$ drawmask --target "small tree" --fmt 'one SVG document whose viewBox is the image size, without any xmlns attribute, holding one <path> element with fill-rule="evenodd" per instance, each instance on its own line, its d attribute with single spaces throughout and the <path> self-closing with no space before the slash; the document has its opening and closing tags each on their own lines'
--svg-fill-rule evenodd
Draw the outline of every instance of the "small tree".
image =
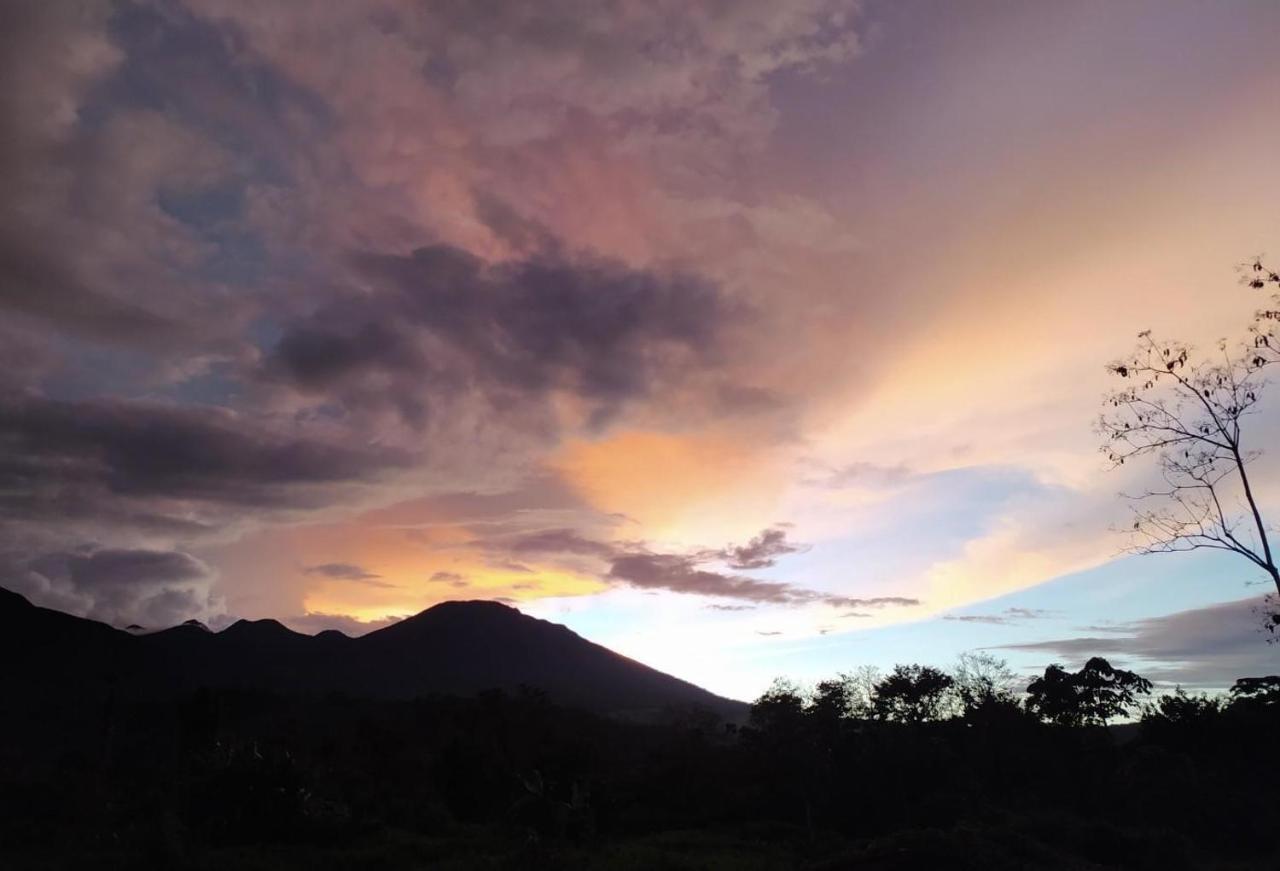
<svg viewBox="0 0 1280 871">
<path fill-rule="evenodd" d="M 892 673 L 875 685 L 874 696 L 874 711 L 878 717 L 899 722 L 916 723 L 940 719 L 946 711 L 954 680 L 944 672 L 928 666 L 912 665 L 897 665 Z"/>
<path fill-rule="evenodd" d="M 786 678 L 776 678 L 760 697 L 753 702 L 750 709 L 749 720 L 752 727 L 763 733 L 780 734 L 790 738 L 798 732 L 803 721 L 804 700 L 800 688 Z"/>
<path fill-rule="evenodd" d="M 980 651 L 960 653 L 954 673 L 955 693 L 967 714 L 1001 705 L 1014 704 L 1014 687 L 1018 678 L 1004 660 L 989 653 Z"/>
<path fill-rule="evenodd" d="M 852 701 L 848 682 L 843 678 L 839 678 L 820 681 L 809 695 L 807 712 L 810 717 L 825 723 L 835 723 L 850 717 L 852 713 Z"/>
<path fill-rule="evenodd" d="M 1108 661 L 1100 657 L 1089 659 L 1082 669 L 1072 674 L 1056 663 L 1047 667 L 1043 676 L 1028 684 L 1027 708 L 1045 720 L 1064 726 L 1105 725 L 1110 718 L 1127 714 L 1136 701 L 1136 696 L 1149 694 L 1152 683 L 1133 672 L 1112 667 Z"/>
</svg>

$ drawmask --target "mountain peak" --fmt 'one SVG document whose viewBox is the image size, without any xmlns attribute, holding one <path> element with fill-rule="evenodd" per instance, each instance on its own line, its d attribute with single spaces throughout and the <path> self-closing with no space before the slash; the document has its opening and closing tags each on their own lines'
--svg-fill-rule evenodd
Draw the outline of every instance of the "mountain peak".
<svg viewBox="0 0 1280 871">
<path fill-rule="evenodd" d="M 521 618 L 530 619 L 516 608 L 497 601 L 476 599 L 472 600 L 451 600 L 438 603 L 370 634 L 374 635 L 393 630 L 404 631 L 412 627 L 425 626 L 456 625 L 463 626 L 477 623 L 512 622 Z"/>
<path fill-rule="evenodd" d="M 490 600 L 443 601 L 417 615 L 353 639 L 331 629 L 313 637 L 295 632 L 274 619 L 240 620 L 215 635 L 197 620 L 157 632 L 129 633 L 89 620 L 29 606 L 22 596 L 0 590 L 0 644 L 20 654 L 34 681 L 87 680 L 84 662 L 108 663 L 143 691 L 159 696 L 205 687 L 258 689 L 286 693 L 341 693 L 374 698 L 409 699 L 436 693 L 470 695 L 491 689 L 539 688 L 559 703 L 632 717 L 693 705 L 741 717 L 743 706 L 629 659 L 581 637 L 565 626 L 528 615 L 506 604 Z"/>
<path fill-rule="evenodd" d="M 266 618 L 256 620 L 240 619 L 219 633 L 218 635 L 233 638 L 247 638 L 255 640 L 263 640 L 281 638 L 299 638 L 305 636 L 288 628 L 275 619 Z"/>
<path fill-rule="evenodd" d="M 436 612 L 443 613 L 453 612 L 462 613 L 470 612 L 475 613 L 498 613 L 521 614 L 520 610 L 513 606 L 496 600 L 482 599 L 472 599 L 470 600 L 452 600 L 441 602 L 426 609 L 415 616 Z"/>
</svg>

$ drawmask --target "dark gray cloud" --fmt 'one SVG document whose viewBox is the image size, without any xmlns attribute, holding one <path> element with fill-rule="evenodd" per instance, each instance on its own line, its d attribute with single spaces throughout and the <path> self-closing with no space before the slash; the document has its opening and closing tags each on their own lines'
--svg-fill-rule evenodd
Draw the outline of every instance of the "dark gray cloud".
<svg viewBox="0 0 1280 871">
<path fill-rule="evenodd" d="M 370 572 L 358 565 L 338 562 L 339 563 L 326 563 L 304 567 L 304 572 L 308 574 L 317 574 L 336 579 L 349 580 L 368 580 L 380 578 L 379 574 Z"/>
<path fill-rule="evenodd" d="M 787 541 L 787 529 L 780 526 L 762 531 L 745 545 L 727 547 L 718 554 L 730 568 L 738 570 L 750 570 L 771 567 L 776 563 L 778 557 L 804 551 L 807 547 Z"/>
<path fill-rule="evenodd" d="M 107 398 L 60 400 L 29 392 L 0 391 L 0 549 L 11 553 L 9 561 L 47 567 L 59 562 L 65 569 L 33 582 L 32 595 L 37 602 L 107 619 L 156 626 L 171 618 L 207 615 L 210 604 L 207 588 L 157 591 L 149 583 L 111 584 L 121 552 L 139 554 L 129 566 L 139 577 L 151 578 L 149 558 L 140 554 L 185 547 L 217 537 L 229 529 L 278 515 L 326 507 L 375 483 L 383 473 L 406 469 L 412 461 L 404 452 L 376 446 L 351 446 L 220 408 Z M 186 579 L 191 565 L 178 556 L 160 566 Z M 103 549 L 102 541 L 123 548 L 136 550 Z M 59 561 L 45 556 L 64 552 Z"/>
<path fill-rule="evenodd" d="M 0 393 L 0 523 L 9 527 L 40 524 L 50 529 L 61 526 L 83 529 L 131 529 L 145 534 L 189 538 L 211 534 L 233 519 L 248 520 L 254 512 L 324 506 L 342 494 L 344 486 L 370 482 L 383 472 L 406 468 L 411 460 L 403 451 L 367 446 L 352 447 L 297 432 L 279 431 L 221 408 L 180 406 L 115 399 L 57 400 L 32 394 Z"/>
<path fill-rule="evenodd" d="M 353 582 L 381 588 L 394 589 L 397 585 L 380 581 L 381 575 L 368 571 L 361 566 L 349 563 L 332 562 L 304 567 L 304 574 L 318 575 L 332 579 Z"/>
<path fill-rule="evenodd" d="M 29 567 L 46 575 L 65 574 L 76 587 L 151 585 L 158 583 L 191 581 L 206 578 L 210 571 L 199 561 L 184 553 L 143 550 L 112 549 L 108 548 L 84 553 L 49 554 L 32 561 Z"/>
<path fill-rule="evenodd" d="M 122 626 L 132 622 L 153 628 L 174 625 L 194 613 L 207 613 L 211 604 L 210 585 L 214 575 L 208 566 L 186 553 L 143 549 L 103 548 L 84 547 L 71 551 L 50 552 L 28 558 L 9 554 L 3 561 L 6 580 L 20 591 L 51 606 L 79 612 L 96 619 Z"/>
<path fill-rule="evenodd" d="M 1268 644 L 1268 636 L 1262 628 L 1262 598 L 1250 598 L 1118 625 L 1114 634 L 1068 638 L 1002 646 L 1006 649 L 1043 653 L 1077 663 L 1095 655 L 1117 658 L 1153 680 L 1193 687 L 1216 689 L 1227 687 L 1238 677 L 1280 673 L 1280 645 Z"/>
<path fill-rule="evenodd" d="M 734 573 L 718 571 L 707 567 L 721 562 L 746 568 L 773 566 L 779 556 L 803 549 L 786 541 L 781 527 L 764 531 L 745 546 L 695 550 L 687 553 L 656 552 L 640 541 L 602 541 L 565 527 L 513 534 L 501 534 L 474 540 L 470 544 L 502 556 L 525 555 L 583 560 L 599 570 L 603 579 L 649 591 L 658 590 L 740 600 L 761 604 L 795 605 L 816 603 L 845 608 L 919 605 L 919 600 L 901 597 L 856 598 L 831 594 L 780 581 L 761 580 Z"/>
<path fill-rule="evenodd" d="M 643 589 L 660 589 L 683 593 L 749 600 L 763 603 L 792 604 L 820 599 L 822 595 L 782 582 L 761 581 L 741 576 L 725 574 L 700 568 L 697 557 L 677 554 L 645 553 L 629 553 L 615 556 L 611 562 L 607 577 Z"/>
<path fill-rule="evenodd" d="M 742 313 L 716 287 L 693 275 L 638 270 L 599 258 L 546 253 L 523 260 L 491 264 L 457 248 L 437 244 L 404 256 L 367 253 L 354 256 L 359 292 L 331 302 L 306 319 L 290 324 L 263 364 L 262 377 L 360 409 L 378 403 L 395 409 L 406 422 L 423 427 L 432 409 L 462 395 L 513 409 L 545 400 L 554 390 L 574 393 L 589 403 L 598 420 L 605 420 L 626 402 L 672 384 L 717 360 L 726 327 Z"/>
<path fill-rule="evenodd" d="M 288 488 L 366 479 L 380 471 L 408 466 L 409 455 L 390 449 L 350 447 L 298 434 L 277 432 L 230 411 L 214 407 L 178 406 L 117 399 L 61 401 L 30 394 L 0 394 L 0 443 L 14 460 L 5 467 L 7 491 L 27 489 L 45 480 L 60 484 L 93 482 L 118 494 L 167 497 L 248 505 L 288 504 L 298 498 Z"/>
</svg>

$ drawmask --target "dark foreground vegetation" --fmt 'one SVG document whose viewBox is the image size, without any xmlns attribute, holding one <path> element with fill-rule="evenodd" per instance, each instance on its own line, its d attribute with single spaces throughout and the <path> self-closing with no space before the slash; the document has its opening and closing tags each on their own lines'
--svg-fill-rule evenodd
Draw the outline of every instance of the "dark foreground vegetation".
<svg viewBox="0 0 1280 871">
<path fill-rule="evenodd" d="M 0 755 L 0 839 L 6 868 L 589 869 L 905 869 L 1280 868 L 1273 747 L 1280 730 L 1280 677 L 1242 681 L 1223 699 L 1173 694 L 1144 706 L 1139 724 L 1104 725 L 1146 689 L 1142 679 L 1095 659 L 1078 672 L 1051 668 L 1022 701 L 1003 686 L 1000 663 L 977 656 L 950 674 L 918 667 L 840 677 L 803 693 L 780 683 L 755 702 L 745 725 L 727 724 L 708 714 L 670 712 L 664 723 L 640 724 L 557 706 L 535 691 L 399 700 L 203 689 L 151 701 L 107 690 L 90 698 L 63 697 L 53 688 L 29 703 L 6 697 Z"/>
</svg>

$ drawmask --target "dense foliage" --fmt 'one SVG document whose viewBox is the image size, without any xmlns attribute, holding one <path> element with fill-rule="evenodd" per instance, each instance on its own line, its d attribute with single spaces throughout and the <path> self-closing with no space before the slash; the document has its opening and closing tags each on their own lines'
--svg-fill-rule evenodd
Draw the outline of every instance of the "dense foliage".
<svg viewBox="0 0 1280 871">
<path fill-rule="evenodd" d="M 1143 679 L 1094 659 L 1078 672 L 1051 668 L 1025 704 L 1010 688 L 1001 662 L 979 657 L 949 673 L 907 665 L 880 679 L 865 671 L 821 682 L 809 692 L 779 681 L 754 704 L 747 724 L 725 724 L 705 715 L 675 713 L 662 725 L 620 722 L 554 706 L 537 693 L 423 698 L 410 703 L 199 690 L 177 704 L 113 697 L 45 700 L 5 717 L 0 767 L 0 844 L 8 867 L 495 868 L 1245 868 L 1278 866 L 1273 824 L 1280 802 L 1269 785 L 1265 751 L 1280 722 L 1280 677 L 1242 679 L 1228 698 L 1195 697 L 1179 691 L 1138 709 L 1131 698 Z M 1109 729 L 1098 724 L 1124 709 L 1141 721 Z"/>
</svg>

